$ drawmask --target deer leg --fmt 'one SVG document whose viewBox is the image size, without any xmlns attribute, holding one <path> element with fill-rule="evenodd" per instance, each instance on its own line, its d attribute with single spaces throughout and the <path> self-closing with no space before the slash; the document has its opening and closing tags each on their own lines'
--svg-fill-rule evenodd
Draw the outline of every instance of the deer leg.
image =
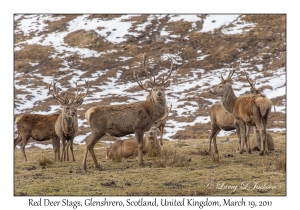
<svg viewBox="0 0 300 210">
<path fill-rule="evenodd" d="M 261 150 L 260 155 L 268 155 L 268 149 L 267 140 L 266 129 L 261 129 L 263 130 L 259 130 L 261 138 Z"/>
<path fill-rule="evenodd" d="M 246 140 L 246 126 L 244 122 L 240 120 L 239 122 L 240 132 L 241 138 L 241 142 L 239 152 L 241 154 L 243 153 L 244 145 L 244 144 Z M 246 142 L 246 151 L 248 151 L 248 146 Z"/>
<path fill-rule="evenodd" d="M 255 120 L 256 126 L 259 131 L 261 142 L 260 155 L 266 155 L 268 154 L 267 141 L 266 130 L 267 120 L 264 118 L 263 118 L 259 117 L 261 118 L 256 118 Z M 268 115 L 266 115 L 267 117 L 268 119 Z"/>
<path fill-rule="evenodd" d="M 221 129 L 220 130 L 219 126 L 215 125 L 212 125 L 211 128 L 211 134 L 209 140 L 209 147 L 208 152 L 211 153 L 211 142 L 213 138 L 213 140 L 215 152 L 215 154 L 218 154 L 217 144 L 216 141 L 216 137 L 218 133 L 219 133 Z"/>
<path fill-rule="evenodd" d="M 240 129 L 239 122 L 235 121 L 234 124 L 236 128 L 236 131 L 238 139 L 238 146 L 239 144 L 238 150 L 240 150 L 241 144 L 241 133 Z"/>
<path fill-rule="evenodd" d="M 23 154 L 25 162 L 26 160 L 27 162 L 27 158 L 25 152 L 25 147 L 30 137 L 29 135 L 24 134 L 22 135 L 21 136 L 22 141 L 21 144 L 21 150 Z"/>
<path fill-rule="evenodd" d="M 58 138 L 54 137 L 53 136 L 52 141 L 54 154 L 54 158 L 55 162 L 59 161 L 60 159 L 60 140 Z"/>
<path fill-rule="evenodd" d="M 100 132 L 96 133 L 96 134 L 92 132 L 92 133 L 86 142 L 86 150 L 84 155 L 83 164 L 82 162 L 82 167 L 86 172 L 86 165 L 87 155 L 89 151 L 91 155 L 94 163 L 94 167 L 99 169 L 100 170 L 101 168 L 97 161 L 96 157 L 94 153 L 94 147 L 98 140 L 105 134 L 104 132 Z"/>
<path fill-rule="evenodd" d="M 159 128 L 160 132 L 160 146 L 163 146 L 163 138 L 162 140 L 163 136 L 164 126 L 160 126 Z"/>
<path fill-rule="evenodd" d="M 138 145 L 138 162 L 139 166 L 143 166 L 142 167 L 144 166 L 143 157 L 143 151 L 142 153 L 143 147 L 143 131 L 141 130 L 137 130 L 135 131 L 135 135 Z"/>
<path fill-rule="evenodd" d="M 263 136 L 262 136 L 264 140 L 265 147 L 264 154 L 267 155 L 269 154 L 268 149 L 267 133 L 266 129 L 268 124 L 269 116 L 269 114 L 271 110 L 271 108 L 270 108 L 267 113 L 263 118 L 262 120 L 263 122 Z"/>
<path fill-rule="evenodd" d="M 22 138 L 20 134 L 17 134 L 19 135 L 15 138 L 14 139 L 14 149 L 16 146 L 17 145 L 22 141 Z"/>
<path fill-rule="evenodd" d="M 70 146 L 70 140 L 68 140 L 66 144 L 65 152 L 66 154 L 66 161 L 69 161 L 69 153 L 68 153 Z"/>
<path fill-rule="evenodd" d="M 247 148 L 248 146 L 247 151 L 250 155 L 251 154 L 250 141 L 250 136 L 251 126 L 250 125 L 246 125 L 246 134 Z"/>
<path fill-rule="evenodd" d="M 74 163 L 75 159 L 73 151 L 73 140 L 70 140 L 70 148 L 72 156 L 72 160 Z"/>
<path fill-rule="evenodd" d="M 66 141 L 63 137 L 62 140 L 62 149 L 61 162 L 65 161 L 65 155 Z"/>
</svg>

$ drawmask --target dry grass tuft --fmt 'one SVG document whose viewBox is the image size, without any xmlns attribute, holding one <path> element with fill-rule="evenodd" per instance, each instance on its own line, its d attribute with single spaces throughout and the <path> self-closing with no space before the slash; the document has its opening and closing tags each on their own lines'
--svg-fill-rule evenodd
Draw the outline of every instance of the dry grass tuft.
<svg viewBox="0 0 300 210">
<path fill-rule="evenodd" d="M 159 157 L 161 154 L 161 150 L 159 148 L 155 147 L 148 147 L 147 150 L 147 156 L 150 157 Z"/>
<path fill-rule="evenodd" d="M 188 164 L 191 160 L 186 157 L 187 156 L 183 154 L 183 155 L 178 152 L 177 150 L 169 148 L 164 148 L 161 153 L 158 157 L 156 161 L 158 167 L 168 167 L 166 166 L 173 167 L 184 167 L 188 165 Z"/>
<path fill-rule="evenodd" d="M 39 160 L 39 164 L 40 166 L 44 166 L 45 168 L 45 166 L 53 164 L 54 162 L 48 158 L 44 156 L 40 159 Z"/>
<path fill-rule="evenodd" d="M 220 161 L 220 155 L 219 154 L 215 154 L 213 153 L 211 157 L 212 163 L 219 163 Z"/>
<path fill-rule="evenodd" d="M 277 164 L 277 169 L 282 170 L 285 172 L 286 172 L 286 154 L 284 154 L 280 159 L 278 163 Z"/>
<path fill-rule="evenodd" d="M 122 161 L 122 154 L 113 154 L 111 158 L 111 160 L 115 163 L 121 163 Z"/>
</svg>

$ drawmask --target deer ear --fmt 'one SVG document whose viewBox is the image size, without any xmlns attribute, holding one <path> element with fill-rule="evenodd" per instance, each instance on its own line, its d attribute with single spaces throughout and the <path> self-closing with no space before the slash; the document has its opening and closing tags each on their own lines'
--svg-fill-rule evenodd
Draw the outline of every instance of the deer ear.
<svg viewBox="0 0 300 210">
<path fill-rule="evenodd" d="M 171 81 L 169 79 L 168 81 L 164 83 L 164 88 L 166 88 L 170 85 Z"/>
<path fill-rule="evenodd" d="M 154 85 L 155 84 L 153 84 L 149 81 L 148 80 L 145 84 L 146 88 L 147 86 L 152 89 L 153 89 Z"/>
</svg>

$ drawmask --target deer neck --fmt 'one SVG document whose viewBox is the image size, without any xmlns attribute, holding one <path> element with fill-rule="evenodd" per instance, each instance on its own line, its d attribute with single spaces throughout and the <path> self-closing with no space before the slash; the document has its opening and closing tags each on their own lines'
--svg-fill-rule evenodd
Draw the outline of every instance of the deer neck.
<svg viewBox="0 0 300 210">
<path fill-rule="evenodd" d="M 150 109 L 150 111 L 153 121 L 156 121 L 163 117 L 165 113 L 166 102 L 165 100 L 161 101 L 156 101 L 151 97 L 150 96 L 149 103 L 151 104 Z"/>
<path fill-rule="evenodd" d="M 62 119 L 62 129 L 64 133 L 64 134 L 69 135 L 70 135 L 73 130 L 74 124 L 74 120 L 75 116 L 74 118 L 64 117 Z"/>
<path fill-rule="evenodd" d="M 230 89 L 223 95 L 221 99 L 221 103 L 225 110 L 226 110 L 230 113 L 233 113 L 233 108 L 235 103 L 237 99 L 237 98 L 234 93 L 232 88 L 230 86 Z"/>
</svg>

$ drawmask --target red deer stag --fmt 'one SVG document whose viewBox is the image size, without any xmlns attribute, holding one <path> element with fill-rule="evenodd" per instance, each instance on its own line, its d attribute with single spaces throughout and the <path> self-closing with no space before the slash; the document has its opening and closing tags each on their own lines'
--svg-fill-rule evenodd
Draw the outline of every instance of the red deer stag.
<svg viewBox="0 0 300 210">
<path fill-rule="evenodd" d="M 214 87 L 210 92 L 215 95 L 221 96 L 221 103 L 224 108 L 229 112 L 238 120 L 240 131 L 241 140 L 241 144 L 238 152 L 242 155 L 244 146 L 244 142 L 246 142 L 246 150 L 251 153 L 250 145 L 250 141 L 246 139 L 246 125 L 255 126 L 258 128 L 262 140 L 261 143 L 261 150 L 260 155 L 264 155 L 268 154 L 268 151 L 266 137 L 266 128 L 268 124 L 269 114 L 271 110 L 272 102 L 262 94 L 250 95 L 246 95 L 238 97 L 234 94 L 232 87 L 232 82 L 231 78 L 234 73 L 239 66 L 232 70 L 231 70 L 227 78 L 225 79 L 221 76 L 221 83 Z M 248 81 L 253 89 L 256 90 L 252 83 L 248 79 Z"/>
<path fill-rule="evenodd" d="M 77 82 L 74 82 L 76 86 L 77 90 L 76 95 L 74 99 L 70 100 L 66 97 L 61 97 L 58 93 L 55 86 L 57 82 L 52 82 L 49 86 L 49 92 L 55 97 L 62 107 L 62 112 L 59 116 L 55 124 L 55 130 L 57 135 L 61 139 L 62 143 L 62 152 L 61 161 L 69 161 L 68 147 L 69 148 L 70 148 L 72 156 L 73 161 L 75 161 L 75 159 L 73 151 L 73 141 L 78 131 L 78 125 L 77 110 L 79 106 L 83 103 L 83 98 L 88 94 L 89 86 L 87 81 L 85 81 L 86 85 L 86 93 L 82 95 L 82 90 L 78 95 L 78 89 Z M 53 90 L 51 92 L 51 86 Z"/>
<path fill-rule="evenodd" d="M 54 160 L 59 162 L 60 158 L 60 141 L 55 131 L 55 124 L 60 114 L 45 115 L 35 114 L 24 114 L 16 118 L 15 122 L 18 130 L 18 136 L 14 140 L 14 147 L 21 142 L 21 150 L 23 154 L 25 162 L 27 159 L 25 152 L 25 147 L 30 137 L 37 141 L 43 141 L 52 139 L 53 148 L 54 152 Z"/>
<path fill-rule="evenodd" d="M 90 153 L 94 163 L 94 167 L 100 169 L 100 166 L 97 161 L 94 151 L 94 147 L 100 138 L 107 133 L 112 136 L 119 137 L 134 133 L 138 144 L 138 164 L 144 167 L 142 150 L 143 148 L 143 138 L 144 132 L 149 130 L 153 124 L 155 122 L 164 116 L 166 109 L 166 103 L 165 90 L 170 84 L 169 78 L 172 72 L 173 62 L 169 56 L 171 63 L 171 68 L 169 73 L 165 79 L 164 76 L 160 84 L 155 81 L 155 76 L 152 80 L 148 73 L 145 66 L 145 62 L 147 54 L 144 54 L 143 66 L 146 74 L 149 80 L 143 85 L 134 71 L 133 76 L 135 80 L 141 88 L 149 92 L 149 96 L 146 97 L 146 101 L 137 102 L 129 104 L 113 105 L 99 105 L 88 109 L 85 115 L 86 118 L 91 130 L 91 134 L 86 143 L 86 149 L 82 165 L 83 169 L 86 170 L 86 161 L 88 152 Z"/>
<path fill-rule="evenodd" d="M 107 160 L 108 159 L 112 158 L 113 156 L 122 157 L 126 158 L 139 155 L 138 154 L 138 145 L 136 140 L 135 139 L 132 139 L 128 140 L 118 140 L 114 142 L 110 148 L 108 148 L 106 156 Z M 142 154 L 146 154 L 149 150 L 154 151 L 157 153 L 160 152 L 160 145 L 158 141 L 157 136 L 159 133 L 158 127 L 160 127 L 162 122 L 168 117 L 169 111 L 171 110 L 172 104 L 170 108 L 163 118 L 154 123 L 150 130 L 145 132 L 145 136 L 143 140 L 143 145 Z"/>
</svg>

